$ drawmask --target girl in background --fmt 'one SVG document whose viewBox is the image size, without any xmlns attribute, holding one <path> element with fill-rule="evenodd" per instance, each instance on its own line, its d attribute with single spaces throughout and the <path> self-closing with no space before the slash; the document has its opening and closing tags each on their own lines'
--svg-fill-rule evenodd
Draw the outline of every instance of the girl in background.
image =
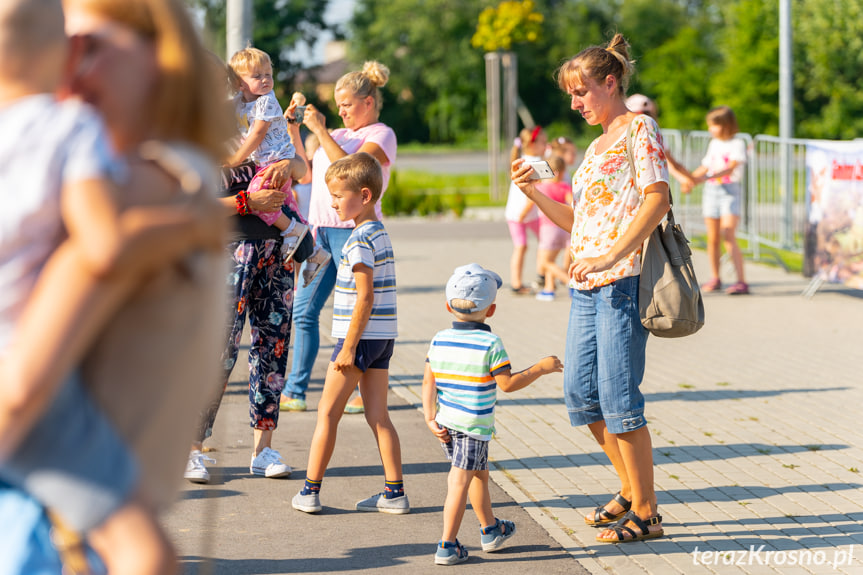
<svg viewBox="0 0 863 575">
<path fill-rule="evenodd" d="M 711 270 L 711 279 L 700 287 L 704 292 L 712 292 L 721 289 L 720 268 L 720 239 L 724 241 L 726 252 L 730 255 L 738 280 L 725 291 L 731 295 L 749 294 L 749 288 L 745 281 L 742 254 L 736 239 L 736 229 L 741 213 L 743 167 L 746 161 L 746 146 L 744 141 L 735 137 L 739 130 L 736 117 L 732 109 L 727 106 L 719 106 L 711 109 L 705 118 L 712 138 L 701 164 L 691 175 L 693 184 L 684 183 L 681 187 L 683 193 L 689 193 L 694 185 L 704 183 L 702 206 L 707 232 L 707 249 Z"/>
<path fill-rule="evenodd" d="M 541 211 L 539 217 L 539 244 L 537 256 L 537 267 L 545 279 L 543 289 L 536 295 L 536 299 L 542 301 L 553 301 L 555 297 L 555 284 L 557 280 L 564 285 L 569 285 L 569 276 L 567 272 L 568 265 L 562 268 L 556 264 L 556 258 L 561 251 L 568 247 L 570 236 L 570 232 L 559 227 Z M 553 180 L 545 180 L 536 184 L 536 189 L 556 202 L 570 206 L 572 202 L 571 184 L 565 180 L 566 161 L 561 157 L 553 155 L 547 160 L 555 175 Z"/>
<path fill-rule="evenodd" d="M 539 229 L 538 212 L 534 203 L 523 194 L 515 185 L 511 184 L 508 195 L 505 211 L 505 216 L 513 244 L 513 250 L 510 262 L 510 282 L 512 291 L 516 294 L 521 295 L 530 293 L 530 289 L 522 284 L 522 272 L 527 245 L 527 230 L 532 231 L 534 235 L 538 237 Z M 524 128 L 514 142 L 510 158 L 511 162 L 522 157 L 527 163 L 544 159 L 545 152 L 548 141 L 544 131 L 540 126 L 536 126 L 531 129 Z M 544 282 L 539 262 L 537 262 L 537 282 Z"/>
</svg>

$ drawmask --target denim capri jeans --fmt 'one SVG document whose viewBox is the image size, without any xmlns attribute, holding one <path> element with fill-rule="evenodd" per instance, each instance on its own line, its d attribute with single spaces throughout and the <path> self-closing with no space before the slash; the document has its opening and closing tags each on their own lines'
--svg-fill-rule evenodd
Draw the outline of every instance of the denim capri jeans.
<svg viewBox="0 0 863 575">
<path fill-rule="evenodd" d="M 591 290 L 575 290 L 572 299 L 565 356 L 564 387 L 565 402 L 572 426 L 584 425 L 604 420 L 610 433 L 617 434 L 633 431 L 646 425 L 644 414 L 644 398 L 639 389 L 645 369 L 645 352 L 648 332 L 641 324 L 638 307 L 639 276 L 631 276 Z"/>
</svg>

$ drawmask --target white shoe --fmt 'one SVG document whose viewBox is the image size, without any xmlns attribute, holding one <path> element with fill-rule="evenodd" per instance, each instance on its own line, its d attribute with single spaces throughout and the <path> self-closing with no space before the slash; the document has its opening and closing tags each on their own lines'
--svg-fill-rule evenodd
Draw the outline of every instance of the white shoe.
<svg viewBox="0 0 863 575">
<path fill-rule="evenodd" d="M 308 513 L 316 513 L 322 510 L 319 493 L 315 492 L 305 495 L 300 492 L 295 495 L 292 500 L 292 506 L 294 509 Z"/>
<path fill-rule="evenodd" d="M 268 447 L 266 447 L 256 456 L 251 457 L 250 472 L 254 475 L 264 476 L 268 478 L 275 478 L 288 477 L 293 469 L 282 461 L 279 452 Z"/>
<path fill-rule="evenodd" d="M 297 221 L 293 221 L 293 225 L 289 229 L 284 231 L 280 234 L 283 240 L 281 251 L 282 251 L 284 261 L 289 261 L 293 256 L 297 249 L 309 230 L 309 226 Z"/>
<path fill-rule="evenodd" d="M 200 450 L 194 450 L 190 452 L 185 472 L 183 477 L 193 483 L 205 484 L 209 483 L 210 475 L 204 464 L 205 461 L 209 463 L 216 463 L 216 460 L 205 455 Z"/>
<path fill-rule="evenodd" d="M 307 287 L 322 270 L 325 269 L 332 259 L 331 254 L 317 245 L 310 257 L 306 259 L 302 273 L 304 282 L 302 287 Z"/>
</svg>

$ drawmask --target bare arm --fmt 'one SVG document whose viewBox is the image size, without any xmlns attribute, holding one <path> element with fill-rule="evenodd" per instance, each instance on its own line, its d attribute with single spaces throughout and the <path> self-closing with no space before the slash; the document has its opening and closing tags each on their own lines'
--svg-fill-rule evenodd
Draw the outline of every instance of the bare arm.
<svg viewBox="0 0 863 575">
<path fill-rule="evenodd" d="M 344 339 L 343 346 L 340 352 L 334 361 L 334 369 L 342 371 L 354 365 L 355 353 L 357 345 L 370 317 L 374 301 L 373 268 L 361 263 L 355 265 L 353 269 L 357 291 L 357 300 L 352 313 L 348 331 Z"/>
<path fill-rule="evenodd" d="M 177 261 L 195 249 L 222 250 L 227 223 L 222 205 L 214 199 L 167 204 L 181 195 L 176 182 L 150 163 L 133 166 L 128 194 L 132 197 L 156 197 L 162 205 L 134 206 L 121 213 L 116 222 L 99 221 L 117 211 L 106 205 L 87 211 L 85 200 L 106 201 L 104 189 L 84 183 L 63 190 L 63 211 L 71 237 L 53 253 L 43 270 L 19 320 L 9 350 L 0 365 L 0 453 L 11 449 L 42 413 L 62 380 L 81 359 L 97 335 L 121 305 L 148 274 Z M 105 245 L 109 255 L 99 254 L 98 247 Z M 67 193 L 77 199 L 70 202 Z"/>
<path fill-rule="evenodd" d="M 339 159 L 348 155 L 332 137 L 326 128 L 324 115 L 318 111 L 311 103 L 307 108 L 304 117 L 304 123 L 318 138 L 322 147 L 331 163 Z M 390 160 L 386 155 L 379 145 L 371 142 L 367 142 L 362 144 L 358 151 L 368 153 L 373 156 L 383 165 L 389 164 Z"/>
<path fill-rule="evenodd" d="M 430 364 L 426 361 L 423 379 L 422 390 L 423 410 L 426 423 L 429 428 L 432 432 L 440 441 L 445 443 L 449 441 L 449 434 L 446 429 L 440 427 L 435 420 L 437 412 L 437 395 L 436 382 Z"/>
<path fill-rule="evenodd" d="M 570 276 L 577 281 L 583 281 L 587 280 L 587 274 L 608 270 L 620 260 L 639 248 L 669 210 L 669 192 L 668 185 L 664 182 L 657 182 L 645 188 L 645 199 L 632 222 L 626 231 L 607 253 L 600 256 L 580 259 L 575 259 L 570 266 Z"/>
<path fill-rule="evenodd" d="M 574 222 L 572 207 L 555 201 L 538 191 L 535 186 L 535 181 L 527 178 L 534 171 L 529 165 L 525 164 L 523 159 L 517 159 L 511 165 L 511 179 L 524 194 L 550 219 L 563 230 L 571 230 Z"/>
<path fill-rule="evenodd" d="M 528 199 L 522 211 L 519 215 L 518 221 L 523 223 L 527 216 L 535 206 L 534 202 Z"/>
<path fill-rule="evenodd" d="M 516 391 L 528 386 L 541 376 L 552 373 L 563 371 L 563 365 L 557 356 L 548 356 L 526 369 L 513 374 L 508 370 L 494 376 L 496 382 L 502 391 L 507 392 L 511 392 Z"/>
<path fill-rule="evenodd" d="M 708 170 L 703 166 L 701 166 L 693 172 L 693 177 L 697 185 L 710 179 L 721 178 L 730 175 L 740 163 L 733 159 L 724 169 L 710 174 L 708 176 Z"/>
<path fill-rule="evenodd" d="M 271 122 L 262 120 L 255 120 L 246 138 L 237 151 L 226 160 L 225 165 L 229 167 L 233 167 L 238 165 L 247 160 L 252 153 L 258 148 L 263 141 L 270 126 Z"/>
</svg>

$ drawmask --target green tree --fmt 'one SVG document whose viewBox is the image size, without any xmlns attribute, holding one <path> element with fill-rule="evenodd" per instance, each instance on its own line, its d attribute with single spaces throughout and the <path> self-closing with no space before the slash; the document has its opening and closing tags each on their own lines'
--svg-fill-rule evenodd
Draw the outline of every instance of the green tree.
<svg viewBox="0 0 863 575">
<path fill-rule="evenodd" d="M 714 105 L 729 105 L 735 112 L 742 132 L 778 134 L 778 5 L 776 0 L 738 0 L 732 3 L 723 4 L 724 25 L 718 36 L 718 45 L 722 58 L 722 65 L 712 77 L 710 87 Z"/>
<path fill-rule="evenodd" d="M 537 42 L 540 38 L 543 15 L 533 10 L 535 6 L 532 0 L 505 0 L 495 7 L 488 7 L 480 13 L 477 28 L 471 42 L 472 46 L 491 52 L 499 50 L 510 50 L 513 44 Z"/>
<path fill-rule="evenodd" d="M 482 53 L 469 45 L 479 14 L 486 2 L 463 2 L 459 0 L 359 0 L 351 24 L 351 48 L 348 55 L 356 66 L 365 60 L 376 59 L 391 69 L 390 81 L 385 89 L 385 103 L 380 119 L 393 127 L 401 141 L 455 142 L 483 130 L 485 114 L 485 73 Z"/>
<path fill-rule="evenodd" d="M 827 2 L 820 0 L 797 0 L 792 7 L 794 27 L 794 60 L 796 136 L 835 139 L 850 139 L 863 136 L 863 43 L 863 3 L 859 0 L 838 0 Z"/>
<path fill-rule="evenodd" d="M 293 60 L 289 54 L 291 49 L 301 44 L 311 46 L 323 30 L 331 29 L 322 19 L 329 0 L 253 0 L 253 22 L 252 45 L 270 54 L 276 76 L 276 94 L 282 99 L 287 89 L 286 85 L 297 71 L 308 66 L 308 63 Z M 226 0 L 186 0 L 192 5 L 204 10 L 204 39 L 209 48 L 218 55 L 225 57 L 226 47 Z M 332 30 L 338 37 L 343 33 L 338 30 Z"/>
</svg>

